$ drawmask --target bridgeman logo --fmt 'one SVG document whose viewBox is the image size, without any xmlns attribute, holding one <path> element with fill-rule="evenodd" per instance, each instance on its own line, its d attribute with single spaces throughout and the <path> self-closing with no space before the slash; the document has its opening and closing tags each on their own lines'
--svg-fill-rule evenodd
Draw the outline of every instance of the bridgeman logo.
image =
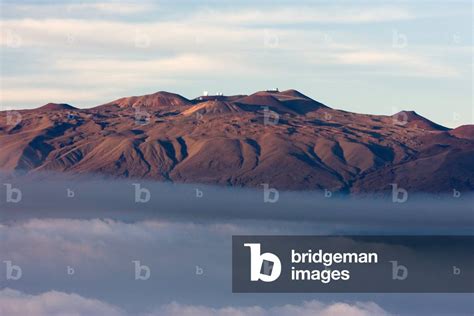
<svg viewBox="0 0 474 316">
<path fill-rule="evenodd" d="M 251 261 L 250 272 L 250 280 L 255 281 L 272 282 L 279 278 L 282 268 L 280 259 L 274 254 L 269 252 L 261 253 L 261 243 L 245 243 L 244 246 L 250 248 L 250 257 Z"/>
<path fill-rule="evenodd" d="M 474 293 L 474 273 L 472 245 L 474 241 L 474 236 L 349 236 L 291 236 L 233 235 L 232 240 L 232 293 L 404 293 Z"/>
</svg>

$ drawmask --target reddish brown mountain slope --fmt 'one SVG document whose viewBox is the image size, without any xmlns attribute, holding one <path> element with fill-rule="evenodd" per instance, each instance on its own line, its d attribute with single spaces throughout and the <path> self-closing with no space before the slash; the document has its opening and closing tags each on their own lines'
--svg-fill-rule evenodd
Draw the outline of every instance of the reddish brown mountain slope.
<svg viewBox="0 0 474 316">
<path fill-rule="evenodd" d="M 142 96 L 124 98 L 90 109 L 72 109 L 73 115 L 68 111 L 57 111 L 57 107 L 20 111 L 23 119 L 16 126 L 6 125 L 6 112 L 0 112 L 0 170 L 4 172 L 20 172 L 57 171 L 72 174 L 98 173 L 115 176 L 186 182 L 258 187 L 263 183 L 281 189 L 302 190 L 325 189 L 349 192 L 369 192 L 390 190 L 390 183 L 396 183 L 410 190 L 432 192 L 450 192 L 454 190 L 474 190 L 474 140 L 472 136 L 472 126 L 465 126 L 451 131 L 428 120 L 413 112 L 405 112 L 406 124 L 399 124 L 390 116 L 356 114 L 332 109 L 295 90 L 280 92 L 258 92 L 253 95 L 190 101 L 176 94 L 163 92 Z M 265 124 L 266 108 L 279 114 L 278 124 Z"/>
<path fill-rule="evenodd" d="M 46 111 L 50 111 L 69 110 L 73 110 L 78 109 L 68 104 L 60 103 L 49 103 L 37 108 L 37 110 Z"/>
<path fill-rule="evenodd" d="M 154 109 L 158 109 L 162 107 L 178 107 L 190 105 L 191 103 L 189 100 L 177 94 L 161 91 L 152 94 L 141 96 L 124 97 L 108 103 L 97 108 L 114 106 L 122 108 L 130 108 L 128 107 L 137 108 Z"/>
<path fill-rule="evenodd" d="M 474 125 L 464 125 L 450 131 L 450 134 L 458 138 L 470 139 L 473 140 L 474 138 Z"/>
<path fill-rule="evenodd" d="M 444 131 L 448 130 L 448 129 L 429 120 L 420 115 L 414 111 L 402 111 L 392 115 L 393 121 L 394 119 L 394 124 L 401 125 L 405 125 L 408 127 L 412 127 L 430 130 L 440 130 Z"/>
</svg>

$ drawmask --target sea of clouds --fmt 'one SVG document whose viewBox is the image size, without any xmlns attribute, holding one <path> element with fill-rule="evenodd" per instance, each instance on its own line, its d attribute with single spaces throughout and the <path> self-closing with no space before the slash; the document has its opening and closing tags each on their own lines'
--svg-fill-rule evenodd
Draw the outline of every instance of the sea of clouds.
<svg viewBox="0 0 474 316">
<path fill-rule="evenodd" d="M 380 234 L 455 234 L 472 233 L 473 221 L 472 199 L 466 195 L 461 198 L 412 195 L 406 203 L 394 203 L 388 197 L 370 198 L 325 197 L 322 192 L 279 192 L 279 199 L 274 203 L 265 202 L 262 190 L 231 189 L 189 184 L 162 184 L 140 181 L 140 187 L 150 191 L 150 200 L 145 203 L 136 202 L 133 181 L 104 179 L 60 180 L 22 180 L 9 178 L 2 181 L 22 190 L 22 200 L 17 203 L 8 203 L 5 198 L 6 187 L 0 189 L 0 315 L 7 315 L 217 315 L 387 315 L 392 314 L 411 315 L 467 315 L 473 312 L 472 295 L 434 294 L 233 294 L 231 290 L 231 235 Z M 22 277 L 18 280 L 6 280 L 4 260 L 22 268 Z M 150 268 L 150 279 L 135 280 L 135 261 Z"/>
</svg>

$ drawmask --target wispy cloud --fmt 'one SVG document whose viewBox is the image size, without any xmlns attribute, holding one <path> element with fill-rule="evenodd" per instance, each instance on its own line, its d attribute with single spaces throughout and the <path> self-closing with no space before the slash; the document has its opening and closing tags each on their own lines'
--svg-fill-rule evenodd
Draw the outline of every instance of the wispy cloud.
<svg viewBox="0 0 474 316">
<path fill-rule="evenodd" d="M 148 12 L 151 10 L 156 10 L 158 6 L 154 3 L 150 1 L 142 1 L 139 3 L 131 1 L 127 2 L 121 1 L 90 1 L 86 2 L 54 3 L 4 3 L 3 5 L 6 10 L 14 12 L 16 15 L 27 16 L 54 15 L 63 15 L 82 16 L 88 14 L 96 15 L 101 14 L 121 15 L 122 16 L 138 14 Z"/>
<path fill-rule="evenodd" d="M 0 44 L 9 48 L 9 40 L 13 35 L 19 38 L 22 46 L 47 47 L 60 47 L 64 49 L 73 47 L 85 51 L 93 49 L 104 49 L 108 51 L 116 49 L 131 49 L 137 54 L 159 48 L 168 51 L 175 51 L 181 49 L 193 49 L 198 44 L 206 45 L 202 47 L 219 47 L 222 43 L 241 42 L 256 38 L 262 39 L 261 32 L 239 28 L 225 27 L 216 28 L 208 23 L 193 23 L 187 19 L 170 22 L 141 22 L 111 21 L 95 19 L 18 19 L 2 20 L 1 25 L 3 30 Z"/>
<path fill-rule="evenodd" d="M 125 312 L 119 308 L 95 299 L 88 299 L 76 294 L 70 294 L 62 292 L 51 291 L 36 295 L 28 295 L 16 290 L 8 289 L 0 290 L 0 314 L 4 315 L 17 316 L 31 315 L 38 316 L 58 316 L 62 315 L 95 316 L 125 316 Z"/>
<path fill-rule="evenodd" d="M 246 307 L 232 306 L 216 308 L 200 305 L 187 305 L 174 302 L 156 308 L 151 312 L 140 313 L 141 316 L 241 316 L 245 315 L 252 316 L 303 316 L 307 315 L 320 316 L 335 316 L 339 315 L 352 316 L 389 316 L 390 314 L 378 305 L 372 302 L 356 302 L 351 304 L 343 302 L 338 302 L 326 304 L 313 300 L 306 301 L 299 305 L 290 304 L 266 308 L 255 306 Z M 85 298 L 79 295 L 55 291 L 46 292 L 36 295 L 30 295 L 8 288 L 0 291 L 0 311 L 1 315 L 18 316 L 30 315 L 43 316 L 77 315 L 82 316 L 121 316 L 132 315 L 118 307 L 96 299 Z"/>
<path fill-rule="evenodd" d="M 404 52 L 352 43 L 349 39 L 332 39 L 327 33 L 317 30 L 309 31 L 303 36 L 298 30 L 286 29 L 270 31 L 235 27 L 225 23 L 216 28 L 211 24 L 219 23 L 217 19 L 204 20 L 198 23 L 190 21 L 135 23 L 120 21 L 108 21 L 73 19 L 37 19 L 7 20 L 2 22 L 3 30 L 0 44 L 8 49 L 12 41 L 21 45 L 11 51 L 50 50 L 50 54 L 41 54 L 42 64 L 47 63 L 49 69 L 41 69 L 42 76 L 32 69 L 31 78 L 4 73 L 2 80 L 5 90 L 0 101 L 4 103 L 38 103 L 54 100 L 66 102 L 106 102 L 105 96 L 113 95 L 110 84 L 113 83 L 115 93 L 134 87 L 146 86 L 169 80 L 175 81 L 208 78 L 229 78 L 237 76 L 259 78 L 269 74 L 285 76 L 290 73 L 310 74 L 315 65 L 338 67 L 335 71 L 345 71 L 347 66 L 360 66 L 359 70 L 367 73 L 384 71 L 391 75 L 442 78 L 456 77 L 460 74 L 458 69 L 434 58 L 428 58 L 415 52 Z M 50 85 L 41 90 L 30 87 L 39 83 L 46 85 L 49 81 Z M 87 93 L 76 89 L 87 88 Z M 92 82 L 96 83 L 95 87 L 89 86 Z M 38 82 L 31 82 L 36 77 Z M 283 61 L 291 58 L 291 62 Z M 66 83 L 70 86 L 62 87 Z"/>
<path fill-rule="evenodd" d="M 73 100 L 92 101 L 103 98 L 104 91 L 94 91 L 94 92 L 69 88 L 35 88 L 30 86 L 21 87 L 4 89 L 0 90 L 0 101 L 3 111 L 3 107 L 8 107 L 8 103 L 23 102 L 32 103 L 38 105 L 45 104 L 49 102 L 67 103 Z"/>
<path fill-rule="evenodd" d="M 408 53 L 401 53 L 390 51 L 359 51 L 355 51 L 335 54 L 334 58 L 336 63 L 351 65 L 366 66 L 364 65 L 383 67 L 387 67 L 392 73 L 401 72 L 408 76 L 433 77 L 455 77 L 460 75 L 460 72 L 455 68 L 434 62 L 427 58 Z"/>
<path fill-rule="evenodd" d="M 339 24 L 366 23 L 373 23 L 412 19 L 417 17 L 415 13 L 403 8 L 399 8 L 392 6 L 370 6 L 356 7 L 336 5 L 328 6 L 315 5 L 311 6 L 305 6 L 268 8 L 264 10 L 252 9 L 227 11 L 207 10 L 203 10 L 197 13 L 193 18 L 196 21 L 224 24 L 251 25 L 294 25 L 312 23 Z"/>
<path fill-rule="evenodd" d="M 165 77 L 172 75 L 194 74 L 206 71 L 238 71 L 245 72 L 251 70 L 243 68 L 234 69 L 234 65 L 228 63 L 228 60 L 217 57 L 215 58 L 200 54 L 184 54 L 170 57 L 165 57 L 158 59 L 96 59 L 70 60 L 64 59 L 58 60 L 55 65 L 58 69 L 72 71 L 82 71 L 87 72 L 91 75 L 95 73 L 109 74 L 113 73 L 134 75 L 135 74 L 141 76 L 144 74 L 153 76 L 158 75 Z"/>
<path fill-rule="evenodd" d="M 88 12 L 96 10 L 114 14 L 129 14 L 142 13 L 157 7 L 152 2 L 142 1 L 140 3 L 117 1 L 110 1 L 108 2 L 74 3 L 67 5 L 57 5 L 55 6 L 62 8 L 66 6 L 67 10 L 72 11 L 86 11 Z"/>
<path fill-rule="evenodd" d="M 239 316 L 243 315 L 254 316 L 302 316 L 306 315 L 321 316 L 336 316 L 340 315 L 353 316 L 389 316 L 390 314 L 378 305 L 372 302 L 356 302 L 352 304 L 337 302 L 329 304 L 325 304 L 315 300 L 302 302 L 299 306 L 290 304 L 267 308 L 263 308 L 258 306 L 244 307 L 235 307 L 213 308 L 204 306 L 186 305 L 175 303 L 168 304 L 146 316 L 156 316 L 160 315 L 169 316 Z"/>
</svg>

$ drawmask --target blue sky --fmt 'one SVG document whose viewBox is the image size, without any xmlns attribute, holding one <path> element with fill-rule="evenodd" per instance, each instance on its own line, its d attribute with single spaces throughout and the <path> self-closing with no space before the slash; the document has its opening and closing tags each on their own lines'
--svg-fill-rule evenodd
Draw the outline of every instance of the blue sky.
<svg viewBox="0 0 474 316">
<path fill-rule="evenodd" d="M 346 1 L 277 2 L 225 1 L 206 2 L 116 1 L 4 1 L 1 7 L 1 88 L 0 103 L 2 109 L 35 107 L 48 102 L 64 102 L 83 107 L 101 104 L 123 96 L 146 94 L 162 90 L 175 92 L 192 99 L 205 91 L 228 94 L 249 93 L 268 88 L 295 88 L 317 100 L 336 108 L 363 113 L 391 114 L 403 109 L 413 110 L 437 122 L 450 127 L 473 123 L 472 82 L 472 1 L 454 1 L 447 3 L 436 1 L 399 2 L 389 1 L 367 1 L 351 3 Z"/>
</svg>

